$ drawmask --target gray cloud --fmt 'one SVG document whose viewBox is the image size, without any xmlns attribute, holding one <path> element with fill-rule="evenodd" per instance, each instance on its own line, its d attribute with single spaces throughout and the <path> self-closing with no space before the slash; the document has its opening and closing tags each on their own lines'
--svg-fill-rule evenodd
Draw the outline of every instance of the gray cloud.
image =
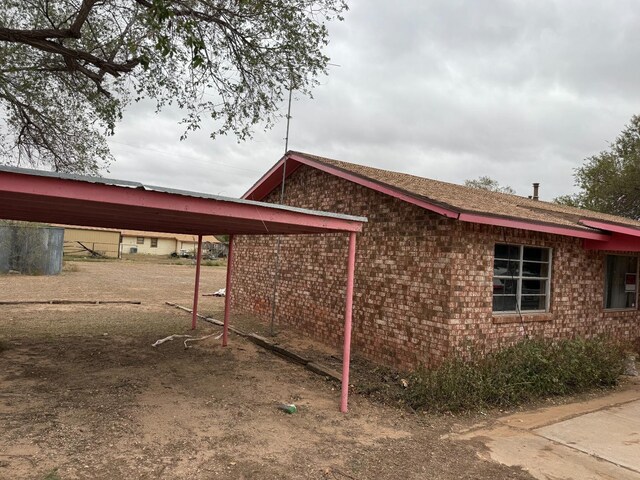
<svg viewBox="0 0 640 480">
<path fill-rule="evenodd" d="M 527 195 L 532 181 L 541 181 L 543 199 L 573 191 L 573 171 L 585 158 L 605 148 L 634 113 L 640 113 L 640 12 L 635 1 L 602 2 L 588 1 L 409 1 L 356 0 L 343 23 L 330 25 L 331 43 L 328 52 L 335 64 L 314 93 L 314 100 L 299 98 L 293 104 L 290 147 L 322 155 L 459 183 L 486 174 L 514 187 L 520 194 Z M 284 120 L 269 132 L 258 132 L 253 140 L 239 144 L 232 138 L 209 139 L 205 128 L 179 143 L 181 114 L 172 108 L 156 116 L 148 103 L 131 107 L 111 144 L 117 161 L 111 168 L 111 175 L 163 185 L 239 196 L 283 154 Z"/>
</svg>

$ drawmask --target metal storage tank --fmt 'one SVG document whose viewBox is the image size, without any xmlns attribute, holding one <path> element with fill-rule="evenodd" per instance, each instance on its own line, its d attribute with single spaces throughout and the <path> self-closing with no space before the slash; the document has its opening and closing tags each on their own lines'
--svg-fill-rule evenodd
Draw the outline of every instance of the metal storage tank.
<svg viewBox="0 0 640 480">
<path fill-rule="evenodd" d="M 0 271 L 5 273 L 9 270 L 14 270 L 23 274 L 36 275 L 55 275 L 61 273 L 64 238 L 64 229 L 55 227 L 10 225 L 0 227 Z"/>
<path fill-rule="evenodd" d="M 10 260 L 12 257 L 13 246 L 12 245 L 13 230 L 11 226 L 0 225 L 0 274 L 6 274 L 10 269 Z"/>
</svg>

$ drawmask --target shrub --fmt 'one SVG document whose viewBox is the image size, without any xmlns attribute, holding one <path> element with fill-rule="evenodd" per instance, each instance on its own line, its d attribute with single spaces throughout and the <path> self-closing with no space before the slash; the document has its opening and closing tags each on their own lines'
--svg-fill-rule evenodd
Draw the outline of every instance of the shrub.
<svg viewBox="0 0 640 480">
<path fill-rule="evenodd" d="M 408 405 L 415 409 L 458 412 L 490 407 L 510 407 L 533 400 L 547 397 L 574 394 L 596 388 L 615 387 L 623 370 L 625 351 L 623 347 L 609 340 L 597 338 L 564 340 L 555 342 L 541 339 L 525 340 L 502 350 L 465 361 L 458 359 L 448 360 L 436 369 L 419 368 L 410 378 L 409 385 L 404 395 Z"/>
</svg>

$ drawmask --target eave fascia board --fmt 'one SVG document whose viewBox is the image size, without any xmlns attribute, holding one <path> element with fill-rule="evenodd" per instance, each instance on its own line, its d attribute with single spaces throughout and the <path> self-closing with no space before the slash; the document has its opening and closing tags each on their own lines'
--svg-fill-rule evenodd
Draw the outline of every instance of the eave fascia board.
<svg viewBox="0 0 640 480">
<path fill-rule="evenodd" d="M 444 216 L 448 218 L 457 219 L 459 214 L 456 210 L 439 205 L 417 197 L 392 186 L 366 178 L 348 171 L 307 158 L 297 154 L 290 154 L 289 158 L 303 164 L 313 167 L 317 169 L 379 192 Z"/>
<path fill-rule="evenodd" d="M 580 229 L 527 221 L 516 219 L 469 212 L 463 212 L 434 203 L 407 193 L 396 187 L 372 180 L 325 163 L 294 153 L 289 153 L 280 159 L 242 198 L 249 198 L 273 175 L 279 172 L 281 167 L 285 160 L 295 162 L 295 166 L 291 171 L 287 168 L 287 178 L 300 165 L 304 164 L 338 177 L 374 190 L 452 219 L 473 223 L 527 230 L 598 241 L 608 241 L 612 236 L 604 232 L 590 231 Z M 605 231 L 609 229 L 583 224 L 587 227 Z M 281 183 L 281 176 L 276 183 L 276 187 Z M 252 198 L 257 201 L 262 198 Z"/>
<path fill-rule="evenodd" d="M 586 219 L 582 219 L 578 222 L 588 227 L 617 233 L 634 237 L 640 237 L 640 228 L 636 228 L 613 223 L 593 220 Z"/>
<path fill-rule="evenodd" d="M 565 227 L 540 223 L 529 222 L 510 218 L 489 216 L 485 215 L 470 213 L 461 213 L 458 219 L 465 222 L 481 224 L 533 231 L 593 240 L 604 241 L 610 240 L 611 236 L 605 233 L 593 232 Z"/>
<path fill-rule="evenodd" d="M 586 250 L 628 252 L 640 252 L 640 238 L 637 236 L 631 236 L 618 233 L 614 233 L 609 241 L 598 241 L 586 239 L 584 241 L 583 246 Z"/>
<path fill-rule="evenodd" d="M 279 159 L 276 163 L 251 186 L 248 191 L 243 194 L 241 198 L 244 199 L 260 200 L 261 199 L 252 198 L 253 194 L 268 180 L 278 171 L 283 163 L 287 156 L 285 155 Z"/>
</svg>

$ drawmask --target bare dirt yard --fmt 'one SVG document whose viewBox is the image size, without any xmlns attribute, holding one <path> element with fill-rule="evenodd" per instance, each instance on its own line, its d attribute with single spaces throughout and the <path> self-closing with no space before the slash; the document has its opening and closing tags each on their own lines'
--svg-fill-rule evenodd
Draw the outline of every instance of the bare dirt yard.
<svg viewBox="0 0 640 480">
<path fill-rule="evenodd" d="M 186 351 L 180 341 L 167 342 L 153 349 L 151 343 L 168 335 L 189 333 L 190 315 L 165 305 L 165 301 L 191 305 L 194 266 L 115 261 L 110 262 L 72 262 L 63 274 L 52 277 L 0 276 L 0 301 L 37 300 L 141 300 L 142 305 L 0 305 L 0 478 L 5 479 L 262 479 L 531 479 L 521 470 L 478 459 L 479 443 L 454 442 L 441 436 L 466 428 L 478 418 L 436 416 L 412 413 L 353 394 L 348 415 L 338 413 L 339 386 L 232 334 L 227 349 L 214 339 L 203 340 Z M 202 292 L 211 292 L 224 286 L 224 267 L 202 267 Z M 221 319 L 223 299 L 201 296 L 202 310 Z M 299 412 L 290 416 L 279 411 L 276 405 L 285 402 L 297 403 Z M 219 328 L 201 321 L 198 335 L 220 332 Z M 307 349 L 307 343 L 288 333 L 287 343 Z M 232 317 L 234 322 L 250 323 L 246 318 Z"/>
</svg>

